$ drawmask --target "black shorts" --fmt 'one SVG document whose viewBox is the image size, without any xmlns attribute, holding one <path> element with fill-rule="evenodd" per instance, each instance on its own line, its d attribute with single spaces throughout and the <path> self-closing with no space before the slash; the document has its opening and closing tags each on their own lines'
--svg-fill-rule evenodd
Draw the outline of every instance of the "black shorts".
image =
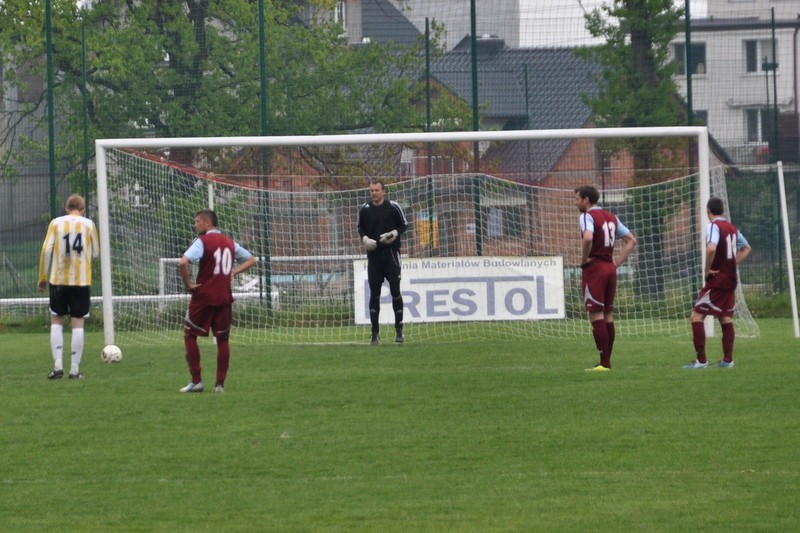
<svg viewBox="0 0 800 533">
<path fill-rule="evenodd" d="M 390 283 L 399 281 L 401 277 L 401 267 L 399 250 L 392 248 L 381 248 L 376 251 L 368 255 L 368 280 L 370 285 L 382 285 L 384 278 Z"/>
<path fill-rule="evenodd" d="M 50 285 L 50 293 L 49 304 L 51 315 L 62 316 L 69 315 L 74 318 L 85 318 L 89 316 L 90 304 L 90 286 L 76 286 Z"/>
</svg>

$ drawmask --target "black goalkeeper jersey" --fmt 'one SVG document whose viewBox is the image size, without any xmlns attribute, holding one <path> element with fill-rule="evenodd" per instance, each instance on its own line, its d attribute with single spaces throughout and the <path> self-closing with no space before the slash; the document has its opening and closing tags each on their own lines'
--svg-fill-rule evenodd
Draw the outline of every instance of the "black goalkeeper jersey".
<svg viewBox="0 0 800 533">
<path fill-rule="evenodd" d="M 376 251 L 385 248 L 400 249 L 400 236 L 407 230 L 407 221 L 402 208 L 396 201 L 387 200 L 379 205 L 374 205 L 371 201 L 362 205 L 359 212 L 357 229 L 360 237 L 367 236 L 379 243 Z M 398 237 L 392 244 L 384 245 L 379 242 L 381 234 L 392 231 L 397 229 Z"/>
</svg>

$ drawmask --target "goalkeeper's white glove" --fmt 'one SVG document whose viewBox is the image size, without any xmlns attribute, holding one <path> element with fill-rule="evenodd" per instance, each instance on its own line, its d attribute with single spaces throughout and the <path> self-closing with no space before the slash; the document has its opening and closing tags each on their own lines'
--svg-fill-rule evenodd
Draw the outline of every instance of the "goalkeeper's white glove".
<svg viewBox="0 0 800 533">
<path fill-rule="evenodd" d="M 384 233 L 380 235 L 380 243 L 388 245 L 394 242 L 398 236 L 398 231 L 396 230 L 389 231 L 391 232 Z"/>
<path fill-rule="evenodd" d="M 369 238 L 368 236 L 364 235 L 362 238 L 362 242 L 364 245 L 367 251 L 374 251 L 377 247 L 377 242 L 373 239 Z"/>
</svg>

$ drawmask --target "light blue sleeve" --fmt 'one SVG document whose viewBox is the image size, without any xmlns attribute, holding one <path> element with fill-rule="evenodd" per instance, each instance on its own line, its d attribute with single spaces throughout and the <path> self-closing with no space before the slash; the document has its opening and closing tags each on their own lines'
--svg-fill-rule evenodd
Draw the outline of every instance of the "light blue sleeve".
<svg viewBox="0 0 800 533">
<path fill-rule="evenodd" d="M 745 247 L 745 246 L 749 246 L 749 243 L 740 231 L 737 230 L 737 249 L 741 249 Z"/>
<path fill-rule="evenodd" d="M 594 232 L 594 218 L 586 213 L 582 213 L 579 217 L 579 223 L 581 234 L 586 230 Z"/>
<path fill-rule="evenodd" d="M 187 257 L 191 263 L 198 263 L 203 256 L 204 252 L 204 246 L 202 240 L 197 237 L 183 255 Z"/>
<path fill-rule="evenodd" d="M 253 256 L 248 250 L 241 246 L 238 242 L 234 241 L 235 247 L 235 256 L 238 261 L 243 262 Z"/>
<path fill-rule="evenodd" d="M 618 217 L 616 219 L 617 228 L 616 229 L 616 237 L 625 237 L 631 234 L 631 231 L 620 221 Z"/>
<path fill-rule="evenodd" d="M 719 240 L 719 229 L 715 223 L 709 223 L 707 227 L 706 236 L 706 240 L 707 244 L 711 243 L 718 246 Z"/>
</svg>

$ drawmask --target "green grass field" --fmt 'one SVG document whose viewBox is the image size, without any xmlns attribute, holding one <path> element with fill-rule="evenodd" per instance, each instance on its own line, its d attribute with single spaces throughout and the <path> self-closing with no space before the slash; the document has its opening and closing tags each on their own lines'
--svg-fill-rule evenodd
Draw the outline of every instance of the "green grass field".
<svg viewBox="0 0 800 533">
<path fill-rule="evenodd" d="M 613 373 L 591 374 L 582 370 L 596 362 L 591 339 L 427 345 L 415 343 L 411 326 L 404 346 L 234 346 L 226 394 L 178 394 L 188 378 L 179 333 L 173 347 L 123 346 L 126 360 L 113 366 L 100 362 L 101 334 L 90 332 L 81 381 L 44 379 L 51 366 L 48 334 L 2 334 L 0 385 L 0 531 L 10 531 L 646 531 L 791 531 L 800 523 L 800 353 L 789 320 L 761 320 L 761 338 L 737 340 L 737 368 L 687 371 L 680 366 L 693 358 L 690 335 L 680 338 L 617 338 Z M 213 384 L 213 346 L 202 343 L 206 382 Z M 719 359 L 719 338 L 709 342 L 710 361 Z"/>
</svg>

